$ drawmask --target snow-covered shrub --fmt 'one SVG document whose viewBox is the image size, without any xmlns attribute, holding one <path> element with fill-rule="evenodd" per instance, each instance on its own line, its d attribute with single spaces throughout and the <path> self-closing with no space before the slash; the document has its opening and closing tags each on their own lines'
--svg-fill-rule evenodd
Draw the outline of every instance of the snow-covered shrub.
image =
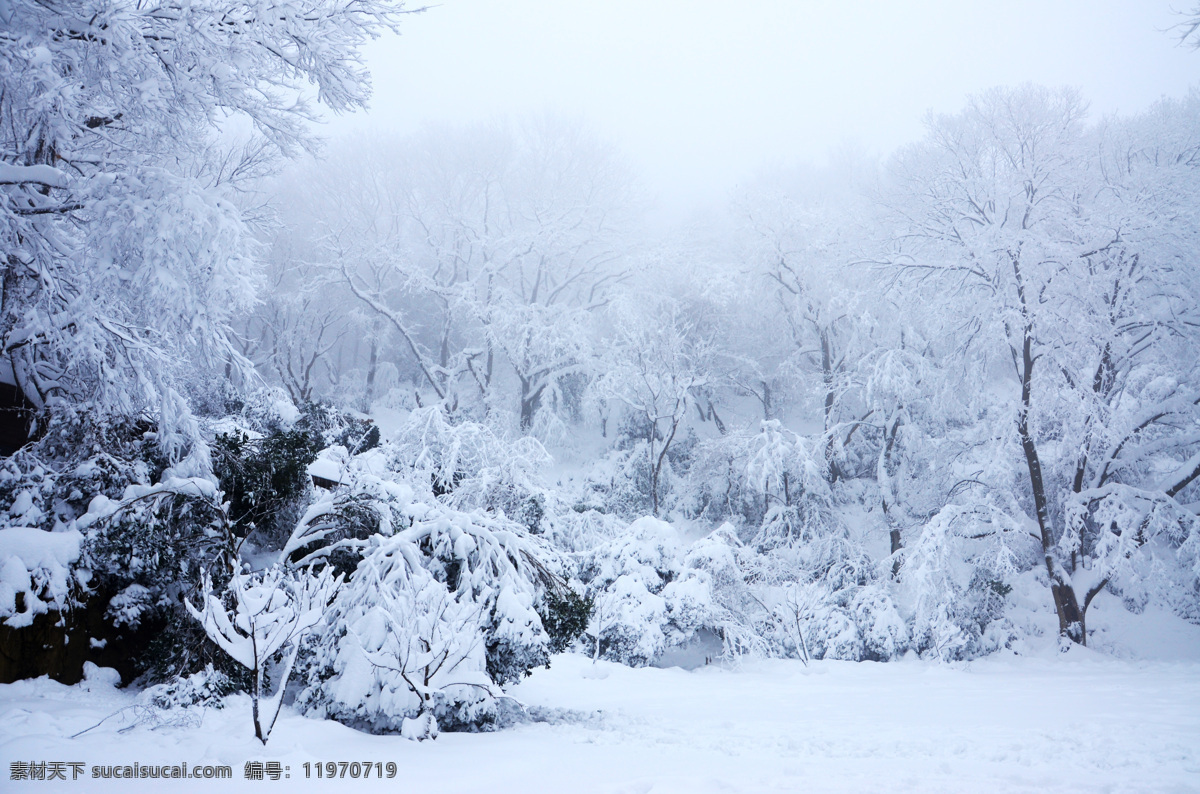
<svg viewBox="0 0 1200 794">
<path fill-rule="evenodd" d="M 622 518 L 624 524 L 638 516 L 650 514 L 652 507 L 652 500 L 650 496 L 651 470 L 649 460 L 649 444 L 642 441 L 625 447 L 615 447 L 603 458 L 594 463 L 587 475 L 586 486 L 589 501 L 601 506 L 605 513 Z"/>
<path fill-rule="evenodd" d="M 717 622 L 718 607 L 713 603 L 710 575 L 705 571 L 683 566 L 684 551 L 678 533 L 669 523 L 646 516 L 634 522 L 625 534 L 590 553 L 584 563 L 581 577 L 587 586 L 587 595 L 594 600 L 591 625 L 588 632 L 594 651 L 611 660 L 637 666 L 647 665 L 669 648 L 686 644 L 700 628 L 713 628 Z"/>
<path fill-rule="evenodd" d="M 319 435 L 327 446 L 338 445 L 345 447 L 353 454 L 360 454 L 376 448 L 381 442 L 380 430 L 368 416 L 323 403 L 304 403 L 299 408 L 299 414 L 293 428 L 304 430 L 313 435 Z"/>
<path fill-rule="evenodd" d="M 50 532 L 30 527 L 9 527 L 0 530 L 0 616 L 6 625 L 16 628 L 31 626 L 35 616 L 51 611 L 62 612 L 81 603 L 81 597 L 89 582 L 87 572 L 74 568 L 80 556 L 82 537 L 78 531 Z"/>
<path fill-rule="evenodd" d="M 498 689 L 487 674 L 484 628 L 486 603 L 476 603 L 465 593 L 455 594 L 427 570 L 420 549 L 404 538 L 375 536 L 371 541 L 373 546 L 326 617 L 330 628 L 311 647 L 315 664 L 313 677 L 298 701 L 309 711 L 375 732 L 401 731 L 419 719 L 429 728 L 417 738 L 433 738 L 439 725 L 477 725 L 491 717 Z"/>
<path fill-rule="evenodd" d="M 166 682 L 150 687 L 143 691 L 141 699 L 160 709 L 186 708 L 195 706 L 208 707 L 219 709 L 224 708 L 224 698 L 240 689 L 239 683 L 209 664 L 204 670 L 187 676 L 180 676 Z"/>
<path fill-rule="evenodd" d="M 48 530 L 64 528 L 87 511 L 93 497 L 99 494 L 118 500 L 130 484 L 148 484 L 160 477 L 167 464 L 157 448 L 155 428 L 151 423 L 120 416 L 90 415 L 65 408 L 42 418 L 48 426 L 42 438 L 0 461 L 0 504 L 8 507 L 0 519 L 3 524 L 11 526 L 35 526 Z"/>
<path fill-rule="evenodd" d="M 403 538 L 426 551 L 425 563 L 433 574 L 460 598 L 468 598 L 479 606 L 486 646 L 487 673 L 497 684 L 511 683 L 547 661 L 547 637 L 535 608 L 540 590 L 558 582 L 543 560 L 549 554 L 518 526 L 481 515 L 447 511 L 439 515 L 431 515 L 415 521 L 412 527 L 402 533 Z"/>
<path fill-rule="evenodd" d="M 242 395 L 236 417 L 221 415 L 220 420 L 241 425 L 255 432 L 264 434 L 276 430 L 291 430 L 301 417 L 301 410 L 292 400 L 284 389 L 277 387 L 261 387 L 249 391 Z"/>
<path fill-rule="evenodd" d="M 999 650 L 1009 638 L 997 623 L 1003 616 L 1004 598 L 1010 589 L 1005 580 L 1032 566 L 1010 547 L 1010 541 L 1023 542 L 1020 527 L 1002 511 L 982 505 L 951 505 L 946 507 L 923 527 L 919 535 L 903 554 L 903 565 L 900 569 L 900 592 L 911 615 L 911 645 L 918 651 L 944 660 L 970 658 Z"/>
<path fill-rule="evenodd" d="M 212 450 L 214 473 L 227 501 L 237 536 L 250 539 L 255 546 L 276 549 L 287 539 L 311 498 L 311 479 L 307 470 L 320 451 L 333 444 L 347 446 L 355 454 L 378 446 L 379 432 L 373 424 L 324 405 L 308 404 L 297 409 L 280 389 L 262 389 L 250 394 L 238 418 L 226 417 L 211 424 L 215 437 Z"/>
<path fill-rule="evenodd" d="M 306 470 L 324 444 L 305 432 L 294 430 L 276 430 L 264 436 L 253 437 L 246 433 L 218 434 L 213 446 L 214 468 L 230 508 L 238 535 L 243 538 L 253 534 L 256 545 L 277 545 L 285 538 L 298 517 L 300 502 L 306 498 L 311 482 Z"/>
<path fill-rule="evenodd" d="M 808 633 L 811 652 L 815 658 L 857 661 L 863 659 L 864 647 L 861 633 L 851 614 L 839 605 L 826 603 L 816 614 L 811 622 L 812 628 Z"/>
<path fill-rule="evenodd" d="M 330 608 L 325 632 L 308 645 L 302 699 L 304 709 L 375 730 L 404 730 L 405 720 L 426 720 L 426 727 L 477 728 L 493 720 L 499 686 L 516 680 L 548 659 L 548 638 L 535 608 L 548 588 L 561 588 L 561 580 L 546 566 L 552 555 L 526 528 L 502 516 L 460 511 L 434 498 L 421 478 L 417 487 L 386 478 L 412 476 L 411 471 L 374 473 L 356 468 L 352 459 L 344 470 L 348 483 L 311 505 L 282 554 L 295 567 L 319 566 L 339 560 L 348 581 Z M 409 652 L 423 645 L 442 647 L 442 661 Z"/>
<path fill-rule="evenodd" d="M 594 606 L 594 599 L 580 594 L 566 586 L 561 592 L 551 588 L 547 590 L 538 608 L 538 612 L 548 637 L 548 648 L 551 653 L 562 653 L 585 633 L 590 622 Z"/>
<path fill-rule="evenodd" d="M 62 538 L 74 533 L 82 539 L 68 575 L 77 583 L 61 622 L 64 631 L 95 646 L 88 653 L 103 664 L 117 666 L 128 679 L 153 667 L 152 678 L 159 680 L 201 669 L 206 662 L 225 663 L 184 615 L 181 597 L 198 585 L 201 566 L 217 571 L 227 566 L 233 555 L 226 517 L 210 479 L 172 477 L 160 447 L 156 426 L 134 418 L 86 413 L 62 407 L 45 416 L 46 435 L 0 462 L 0 499 L 9 507 L 0 518 L 0 524 L 32 526 Z M 83 656 L 72 652 L 60 674 L 73 677 Z M 108 623 L 97 625 L 97 614 Z"/>
<path fill-rule="evenodd" d="M 708 573 L 714 608 L 711 613 L 712 627 L 722 639 L 724 655 L 731 657 L 749 655 L 768 655 L 770 651 L 766 636 L 767 628 L 771 621 L 763 603 L 748 580 L 754 577 L 757 553 L 742 543 L 733 525 L 726 523 L 709 535 L 693 544 L 687 551 L 683 561 L 685 567 Z"/>
<path fill-rule="evenodd" d="M 789 584 L 767 597 L 775 599 L 773 611 L 774 624 L 772 634 L 780 653 L 802 659 L 836 659 L 854 661 L 889 661 L 903 654 L 909 648 L 909 634 L 906 624 L 884 585 L 880 583 L 831 589 L 826 582 L 816 580 Z"/>
<path fill-rule="evenodd" d="M 229 517 L 212 480 L 202 478 L 175 478 L 153 485 L 129 485 L 118 501 L 99 494 L 75 524 L 84 534 L 83 559 L 92 574 L 97 593 L 109 600 L 104 613 L 111 623 L 126 633 L 137 630 L 150 632 L 150 638 L 133 660 L 137 671 L 158 682 L 199 671 L 210 663 L 229 675 L 238 676 L 192 622 L 185 619 L 183 600 L 199 591 L 203 571 L 208 571 L 222 588 L 235 565 L 236 541 Z"/>
<path fill-rule="evenodd" d="M 578 503 L 570 507 L 560 510 L 553 517 L 547 538 L 555 548 L 572 553 L 589 552 L 597 546 L 610 541 L 623 532 L 629 526 L 627 522 L 592 505 Z"/>
<path fill-rule="evenodd" d="M 849 611 L 858 629 L 862 642 L 862 653 L 859 659 L 875 661 L 889 661 L 902 655 L 909 648 L 909 634 L 906 624 L 886 588 L 879 583 L 860 588 L 851 602 Z"/>
</svg>

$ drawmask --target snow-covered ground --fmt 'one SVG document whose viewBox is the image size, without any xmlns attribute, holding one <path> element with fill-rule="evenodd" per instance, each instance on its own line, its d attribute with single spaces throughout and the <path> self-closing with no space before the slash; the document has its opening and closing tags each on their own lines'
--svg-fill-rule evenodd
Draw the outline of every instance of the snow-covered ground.
<svg viewBox="0 0 1200 794">
<path fill-rule="evenodd" d="M 434 742 L 415 743 L 398 737 L 366 735 L 334 723 L 309 720 L 285 710 L 266 749 L 253 739 L 248 699 L 234 699 L 224 710 L 206 710 L 199 725 L 133 726 L 136 715 L 126 712 L 75 738 L 68 738 L 134 702 L 134 696 L 97 679 L 71 688 L 43 679 L 0 686 L 0 752 L 6 790 L 123 791 L 157 789 L 185 791 L 279 790 L 449 792 L 646 792 L 993 791 L 1200 792 L 1200 661 L 1128 661 L 1077 648 L 1065 655 L 1000 658 L 950 665 L 915 660 L 887 663 L 762 661 L 734 668 L 634 669 L 565 654 L 513 690 L 535 721 L 489 734 L 443 734 Z M 91 780 L 91 765 L 176 764 L 229 764 L 233 780 Z M 395 762 L 396 778 L 351 779 L 304 779 L 304 762 Z M 84 762 L 80 780 L 53 783 L 9 782 L 12 762 Z M 278 761 L 291 777 L 281 781 L 243 779 L 247 761 Z"/>
</svg>

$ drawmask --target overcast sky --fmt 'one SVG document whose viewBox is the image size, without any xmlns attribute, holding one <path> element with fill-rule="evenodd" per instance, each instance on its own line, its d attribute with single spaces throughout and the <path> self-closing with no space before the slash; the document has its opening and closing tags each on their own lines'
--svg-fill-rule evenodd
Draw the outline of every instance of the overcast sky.
<svg viewBox="0 0 1200 794">
<path fill-rule="evenodd" d="M 1178 21 L 1171 11 L 1192 6 L 1195 0 L 750 0 L 736 3 L 692 0 L 448 0 L 406 20 L 402 37 L 391 36 L 368 47 L 375 88 L 371 111 L 332 122 L 330 134 L 379 126 L 408 131 L 429 122 L 466 122 L 547 109 L 584 117 L 597 132 L 621 147 L 671 214 L 682 214 L 716 199 L 766 164 L 821 160 L 846 142 L 882 155 L 919 136 L 925 111 L 954 112 L 968 95 L 988 87 L 1028 82 L 1079 87 L 1096 114 L 1138 111 L 1163 95 L 1180 96 L 1200 80 L 1200 53 L 1181 49 L 1165 30 Z"/>
</svg>

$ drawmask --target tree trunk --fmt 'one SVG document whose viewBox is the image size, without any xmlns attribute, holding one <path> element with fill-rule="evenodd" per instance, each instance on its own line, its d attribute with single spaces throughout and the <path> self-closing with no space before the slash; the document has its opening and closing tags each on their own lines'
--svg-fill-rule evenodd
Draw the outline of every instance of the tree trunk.
<svg viewBox="0 0 1200 794">
<path fill-rule="evenodd" d="M 1021 384 L 1021 403 L 1017 429 L 1027 466 L 1043 554 L 1060 628 L 1060 634 L 1081 645 L 1087 645 L 1083 610 L 1079 608 L 1078 600 L 1073 588 L 1055 563 L 1047 494 L 1039 455 L 1029 427 L 1029 416 L 1032 405 L 1032 377 L 1035 361 L 1033 353 L 1033 327 L 1027 318 L 1022 330 L 1022 344 L 1020 358 L 1016 363 Z M 1019 298 L 1023 312 L 1028 319 L 1025 291 L 1017 254 L 1010 254 Z"/>
<path fill-rule="evenodd" d="M 656 518 L 659 514 L 658 493 L 659 467 L 655 461 L 653 451 L 653 445 L 651 444 L 650 450 L 651 462 L 651 483 L 652 505 L 652 513 Z"/>
<path fill-rule="evenodd" d="M 1060 635 L 1064 636 L 1081 645 L 1086 646 L 1085 609 L 1081 608 L 1074 590 L 1070 584 L 1060 580 L 1056 581 L 1052 578 L 1051 588 L 1060 626 Z"/>
<path fill-rule="evenodd" d="M 366 380 L 365 399 L 366 409 L 368 413 L 375 396 L 375 384 L 378 366 L 378 334 L 373 334 L 371 338 L 369 355 L 368 368 Z"/>
<path fill-rule="evenodd" d="M 827 328 L 820 333 L 822 378 L 825 389 L 824 404 L 824 430 L 828 433 L 833 423 L 832 417 L 836 399 L 834 388 L 835 378 L 832 344 Z M 831 483 L 837 482 L 841 474 L 834 458 L 834 448 L 833 437 L 830 436 L 825 449 L 825 455 L 829 468 L 829 478 Z"/>
<path fill-rule="evenodd" d="M 902 549 L 901 531 L 892 514 L 891 509 L 896 499 L 892 477 L 891 458 L 902 417 L 898 408 L 893 414 L 892 424 L 884 426 L 884 442 L 878 462 L 876 476 L 881 495 L 881 505 L 886 524 L 889 528 L 890 552 L 893 557 Z M 899 559 L 895 559 L 892 566 L 892 579 L 898 578 L 901 565 Z"/>
<path fill-rule="evenodd" d="M 540 405 L 542 395 L 546 387 L 544 383 L 534 389 L 530 380 L 521 377 L 520 414 L 520 428 L 524 433 L 531 428 L 534 416 Z"/>
</svg>

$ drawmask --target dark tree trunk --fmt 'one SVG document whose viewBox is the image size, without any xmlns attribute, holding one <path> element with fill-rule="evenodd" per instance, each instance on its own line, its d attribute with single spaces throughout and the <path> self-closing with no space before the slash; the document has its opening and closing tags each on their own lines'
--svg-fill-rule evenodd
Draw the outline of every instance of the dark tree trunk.
<svg viewBox="0 0 1200 794">
<path fill-rule="evenodd" d="M 1060 634 L 1081 645 L 1086 646 L 1085 609 L 1080 607 L 1077 597 L 1073 588 L 1070 584 L 1057 580 L 1052 576 L 1051 588 L 1059 621 Z"/>
<path fill-rule="evenodd" d="M 1032 376 L 1036 359 L 1033 353 L 1033 329 L 1028 318 L 1022 330 L 1022 342 L 1019 361 L 1014 350 L 1014 358 L 1021 384 L 1021 403 L 1017 427 L 1023 453 L 1026 462 L 1044 559 L 1059 623 L 1060 634 L 1081 645 L 1087 645 L 1084 616 L 1085 608 L 1081 609 L 1072 585 L 1065 579 L 1053 556 L 1053 537 L 1050 523 L 1049 506 L 1039 454 L 1029 426 L 1029 417 L 1032 405 Z M 1018 254 L 1010 253 L 1018 293 L 1024 316 L 1029 317 Z"/>
<path fill-rule="evenodd" d="M 531 428 L 534 416 L 541 404 L 541 399 L 546 387 L 545 383 L 534 388 L 531 381 L 521 377 L 520 414 L 520 427 L 521 431 L 527 431 Z"/>
</svg>

